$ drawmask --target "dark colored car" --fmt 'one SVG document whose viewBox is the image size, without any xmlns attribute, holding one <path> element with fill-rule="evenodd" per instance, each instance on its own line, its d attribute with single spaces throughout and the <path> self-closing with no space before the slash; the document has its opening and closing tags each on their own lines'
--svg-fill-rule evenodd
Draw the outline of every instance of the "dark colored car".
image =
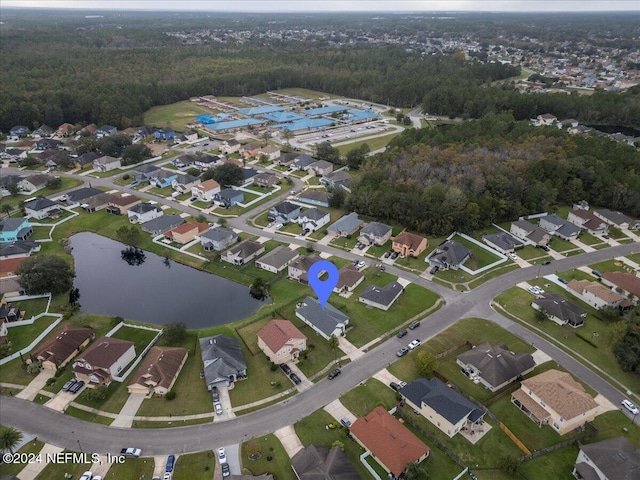
<svg viewBox="0 0 640 480">
<path fill-rule="evenodd" d="M 70 392 L 74 394 L 78 392 L 84 385 L 85 384 L 84 381 L 77 381 L 69 390 Z"/>
<path fill-rule="evenodd" d="M 394 382 L 392 382 L 388 385 L 395 391 L 398 391 L 400 388 L 400 386 Z"/>
<path fill-rule="evenodd" d="M 391 255 L 391 259 L 395 260 L 399 255 L 399 253 L 394 251 Z"/>
<path fill-rule="evenodd" d="M 419 321 L 415 321 L 411 323 L 408 328 L 412 330 L 417 328 L 420 324 L 420 322 Z"/>
<path fill-rule="evenodd" d="M 65 383 L 64 387 L 63 385 L 62 391 L 67 392 L 75 385 L 76 381 L 72 379 Z"/>
<path fill-rule="evenodd" d="M 551 261 L 550 260 L 546 260 L 542 262 L 542 265 L 547 265 L 551 263 Z"/>
<path fill-rule="evenodd" d="M 291 373 L 290 376 L 291 381 L 296 385 L 298 385 L 301 383 L 301 379 L 294 373 Z"/>
<path fill-rule="evenodd" d="M 339 375 L 340 375 L 341 371 L 340 369 L 334 369 L 328 374 L 327 378 L 330 380 L 331 380 Z"/>
<path fill-rule="evenodd" d="M 408 332 L 405 328 L 397 333 L 397 337 L 400 338 L 401 338 L 408 334 Z"/>
<path fill-rule="evenodd" d="M 385 258 L 389 258 L 391 254 L 391 252 L 384 252 L 386 253 L 382 256 Z"/>
<path fill-rule="evenodd" d="M 228 463 L 222 463 L 221 466 L 222 477 L 225 478 L 229 477 L 231 475 L 230 470 Z"/>
<path fill-rule="evenodd" d="M 291 368 L 287 365 L 285 364 L 281 364 L 280 367 L 283 372 L 287 375 L 290 375 L 292 372 Z"/>
<path fill-rule="evenodd" d="M 168 472 L 172 472 L 174 467 L 175 460 L 175 456 L 173 455 L 169 455 L 167 461 L 165 471 Z"/>
<path fill-rule="evenodd" d="M 439 269 L 439 266 L 433 266 L 433 267 L 430 271 L 429 273 L 432 275 L 436 274 Z"/>
<path fill-rule="evenodd" d="M 564 284 L 568 284 L 568 281 L 560 277 L 558 277 L 558 281 Z"/>
<path fill-rule="evenodd" d="M 216 402 L 218 402 L 220 398 L 219 396 L 219 392 L 217 387 L 213 387 L 211 391 L 213 401 Z"/>
</svg>

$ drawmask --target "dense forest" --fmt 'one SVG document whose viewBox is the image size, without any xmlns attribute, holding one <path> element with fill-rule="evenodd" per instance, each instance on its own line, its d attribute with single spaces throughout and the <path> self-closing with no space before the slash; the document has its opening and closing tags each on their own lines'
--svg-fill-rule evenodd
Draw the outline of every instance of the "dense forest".
<svg viewBox="0 0 640 480">
<path fill-rule="evenodd" d="M 594 204 L 624 211 L 633 216 L 640 217 L 640 154 L 636 148 L 598 136 L 571 135 L 554 127 L 533 127 L 527 122 L 518 122 L 509 114 L 496 115 L 490 114 L 477 121 L 464 122 L 432 129 L 408 130 L 393 140 L 385 153 L 368 158 L 361 166 L 362 174 L 352 187 L 352 194 L 347 198 L 348 208 L 370 216 L 401 224 L 420 232 L 443 235 L 455 230 L 470 231 L 495 222 L 512 220 L 522 215 L 552 210 L 559 204 L 570 204 L 584 199 Z"/>
</svg>

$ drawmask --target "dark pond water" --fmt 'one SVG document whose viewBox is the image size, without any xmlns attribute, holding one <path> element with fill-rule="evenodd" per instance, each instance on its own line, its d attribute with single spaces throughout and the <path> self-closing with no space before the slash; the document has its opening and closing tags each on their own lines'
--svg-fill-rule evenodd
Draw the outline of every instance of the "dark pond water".
<svg viewBox="0 0 640 480">
<path fill-rule="evenodd" d="M 248 287 L 171 261 L 167 262 L 164 258 L 149 252 L 143 252 L 143 262 L 137 255 L 133 263 L 129 257 L 129 263 L 123 259 L 122 253 L 127 247 L 120 243 L 93 233 L 83 232 L 70 237 L 76 272 L 75 286 L 79 288 L 81 311 L 113 316 L 159 325 L 171 322 L 184 322 L 190 328 L 201 328 L 229 323 L 242 319 L 256 312 L 263 303 L 250 297 Z"/>
</svg>

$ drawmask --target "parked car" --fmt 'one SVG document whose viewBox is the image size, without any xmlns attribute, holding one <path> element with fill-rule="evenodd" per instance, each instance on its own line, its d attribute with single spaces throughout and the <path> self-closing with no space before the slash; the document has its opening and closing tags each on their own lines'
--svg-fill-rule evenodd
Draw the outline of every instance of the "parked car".
<svg viewBox="0 0 640 480">
<path fill-rule="evenodd" d="M 399 253 L 394 251 L 391 255 L 391 259 L 394 260 L 399 256 Z"/>
<path fill-rule="evenodd" d="M 224 448 L 223 447 L 219 447 L 217 451 L 219 461 L 221 464 L 227 462 L 227 460 Z"/>
<path fill-rule="evenodd" d="M 172 478 L 172 473 L 170 472 L 165 472 L 162 480 L 171 480 Z"/>
<path fill-rule="evenodd" d="M 277 223 L 279 224 L 276 224 L 274 228 L 276 229 L 274 230 L 279 230 L 283 228 L 283 224 L 281 223 Z"/>
<path fill-rule="evenodd" d="M 301 383 L 301 379 L 294 373 L 291 373 L 289 376 L 291 380 L 295 385 L 299 385 Z"/>
<path fill-rule="evenodd" d="M 391 254 L 391 252 L 385 252 L 383 256 L 385 258 L 389 258 Z"/>
<path fill-rule="evenodd" d="M 630 412 L 635 415 L 639 413 L 640 413 L 640 411 L 636 405 L 630 401 L 626 399 L 621 402 L 624 407 Z"/>
<path fill-rule="evenodd" d="M 397 337 L 400 338 L 401 338 L 407 335 L 408 333 L 408 332 L 405 328 L 397 333 Z"/>
<path fill-rule="evenodd" d="M 561 283 L 566 284 L 568 284 L 568 281 L 560 277 L 558 277 L 558 281 Z"/>
<path fill-rule="evenodd" d="M 346 427 L 349 428 L 351 425 L 352 424 L 351 421 L 344 417 L 343 416 L 340 420 L 340 423 Z"/>
<path fill-rule="evenodd" d="M 381 271 L 385 271 L 386 269 L 387 268 L 383 265 L 381 265 L 378 267 Z"/>
<path fill-rule="evenodd" d="M 287 365 L 285 364 L 281 364 L 280 367 L 282 370 L 286 375 L 290 375 L 292 372 L 291 368 Z"/>
<path fill-rule="evenodd" d="M 140 457 L 141 455 L 142 450 L 139 448 L 131 447 L 127 447 L 129 448 L 122 448 L 120 454 L 127 457 Z"/>
<path fill-rule="evenodd" d="M 167 461 L 165 471 L 168 472 L 172 472 L 174 468 L 175 458 L 175 456 L 173 455 L 169 455 L 167 459 Z"/>
<path fill-rule="evenodd" d="M 433 266 L 430 271 L 429 273 L 432 275 L 436 274 L 438 272 L 439 268 L 439 266 Z"/>
<path fill-rule="evenodd" d="M 600 273 L 598 270 L 592 270 L 591 274 L 592 273 L 595 276 L 599 278 L 602 277 L 601 271 Z"/>
<path fill-rule="evenodd" d="M 219 402 L 220 399 L 219 392 L 218 388 L 214 386 L 211 391 L 212 396 L 212 400 L 215 402 Z"/>
<path fill-rule="evenodd" d="M 189 201 L 192 202 L 196 201 L 198 199 L 196 198 L 198 197 L 194 196 L 190 198 Z"/>
<path fill-rule="evenodd" d="M 65 383 L 62 389 L 62 391 L 67 392 L 71 389 L 76 382 L 74 379 L 72 379 Z"/>
<path fill-rule="evenodd" d="M 418 339 L 416 339 L 409 343 L 408 346 L 409 349 L 412 350 L 416 348 L 421 345 L 421 341 Z"/>
<path fill-rule="evenodd" d="M 93 475 L 91 471 L 85 471 L 82 475 L 79 480 L 91 480 L 93 479 Z"/>
<path fill-rule="evenodd" d="M 393 391 L 397 391 L 401 388 L 400 387 L 397 383 L 393 382 L 392 381 L 389 385 L 391 389 L 395 390 Z"/>
<path fill-rule="evenodd" d="M 417 328 L 420 324 L 420 321 L 415 321 L 411 323 L 408 328 L 412 330 Z"/>
<path fill-rule="evenodd" d="M 403 388 L 407 386 L 407 383 L 403 381 L 400 381 L 398 385 L 399 385 L 400 388 Z"/>
<path fill-rule="evenodd" d="M 510 253 L 509 252 L 508 257 L 514 260 L 516 260 L 518 258 L 516 254 L 514 253 Z"/>
<path fill-rule="evenodd" d="M 214 407 L 216 415 L 220 415 L 224 412 L 223 411 L 221 404 L 219 402 L 215 402 L 214 405 Z"/>
<path fill-rule="evenodd" d="M 95 475 L 97 476 L 93 476 L 92 480 L 103 480 L 103 477 L 99 475 Z"/>
<path fill-rule="evenodd" d="M 356 265 L 356 266 L 358 269 L 362 269 L 366 267 L 366 263 L 363 261 L 359 261 Z"/>
<path fill-rule="evenodd" d="M 401 349 L 397 351 L 396 355 L 399 357 L 401 357 L 405 355 L 409 352 L 409 349 L 406 347 L 402 347 Z"/>
<path fill-rule="evenodd" d="M 548 265 L 552 262 L 550 260 L 546 260 L 542 262 L 542 265 Z"/>
<path fill-rule="evenodd" d="M 327 378 L 330 380 L 340 375 L 341 374 L 341 370 L 339 369 L 334 369 L 328 374 Z"/>
<path fill-rule="evenodd" d="M 222 477 L 225 478 L 229 477 L 231 475 L 230 470 L 228 463 L 222 463 L 221 466 Z"/>
<path fill-rule="evenodd" d="M 68 391 L 74 394 L 75 394 L 79 392 L 85 384 L 84 381 L 79 381 L 74 383 Z"/>
</svg>

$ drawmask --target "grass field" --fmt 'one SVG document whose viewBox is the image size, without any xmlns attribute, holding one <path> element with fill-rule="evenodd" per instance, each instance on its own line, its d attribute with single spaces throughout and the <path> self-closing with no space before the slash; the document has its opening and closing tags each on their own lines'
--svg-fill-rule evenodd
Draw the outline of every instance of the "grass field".
<svg viewBox="0 0 640 480">
<path fill-rule="evenodd" d="M 254 438 L 242 444 L 242 465 L 251 472 L 252 475 L 256 476 L 269 473 L 279 480 L 296 480 L 296 476 L 291 468 L 291 462 L 283 446 L 275 435 L 270 434 L 268 435 Z"/>
<path fill-rule="evenodd" d="M 356 387 L 340 397 L 341 403 L 349 410 L 358 417 L 364 416 L 371 412 L 377 405 L 382 404 L 388 411 L 396 405 L 396 393 L 391 388 L 379 381 L 373 378 L 369 378 L 366 382 Z"/>
<path fill-rule="evenodd" d="M 156 127 L 164 127 L 169 126 L 173 129 L 180 132 L 187 130 L 187 124 L 195 122 L 195 116 L 202 115 L 212 114 L 212 110 L 198 105 L 194 102 L 188 101 L 183 101 L 172 104 L 153 107 L 144 114 L 144 124 Z"/>
<path fill-rule="evenodd" d="M 109 425 L 113 422 L 112 418 L 100 415 L 83 410 L 69 405 L 65 410 L 64 413 L 73 417 L 86 421 L 100 424 L 105 425 Z"/>
<path fill-rule="evenodd" d="M 453 240 L 469 249 L 472 253 L 472 257 L 465 263 L 465 267 L 474 270 L 487 266 L 500 260 L 498 256 L 486 248 L 481 247 L 465 239 L 458 235 L 457 235 L 452 238 Z"/>
<path fill-rule="evenodd" d="M 139 479 L 141 478 L 148 479 L 153 476 L 154 462 L 152 458 L 127 458 L 124 463 L 120 464 L 114 463 L 104 477 L 105 480 L 114 479 Z"/>
<path fill-rule="evenodd" d="M 359 141 L 341 145 L 337 147 L 341 155 L 346 155 L 346 153 L 355 148 L 357 148 L 366 143 L 369 147 L 371 151 L 377 150 L 386 147 L 392 139 L 396 137 L 400 133 L 394 133 L 377 137 L 367 138 L 363 139 Z"/>
<path fill-rule="evenodd" d="M 56 320 L 56 317 L 46 315 L 36 320 L 32 325 L 13 326 L 7 329 L 7 337 L 12 345 L 12 352 L 16 352 L 26 347 L 39 335 Z M 29 318 L 26 315 L 25 318 Z"/>
<path fill-rule="evenodd" d="M 24 445 L 15 453 L 26 454 L 35 454 L 39 452 L 44 447 L 44 442 L 36 440 L 32 440 Z M 26 465 L 26 463 L 19 463 L 11 463 L 10 464 L 4 463 L 1 464 L 0 473 L 3 476 L 17 475 Z"/>
<path fill-rule="evenodd" d="M 178 457 L 175 464 L 172 480 L 197 480 L 212 479 L 213 473 L 216 463 L 214 451 L 209 450 L 207 451 L 191 454 L 183 454 Z"/>
<path fill-rule="evenodd" d="M 78 478 L 91 467 L 91 463 L 80 463 L 70 462 L 68 463 L 47 463 L 45 467 L 36 478 L 36 480 L 49 480 L 71 478 Z M 65 477 L 65 474 L 70 474 L 70 477 Z M 64 450 L 64 452 L 71 452 L 68 450 Z M 79 454 L 79 452 L 75 452 L 74 453 Z"/>
</svg>

